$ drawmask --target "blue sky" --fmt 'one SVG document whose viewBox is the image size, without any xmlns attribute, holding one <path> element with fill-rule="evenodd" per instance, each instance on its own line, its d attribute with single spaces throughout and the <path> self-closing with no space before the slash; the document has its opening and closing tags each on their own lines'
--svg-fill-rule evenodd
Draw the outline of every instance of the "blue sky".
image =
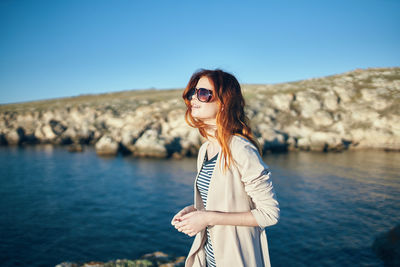
<svg viewBox="0 0 400 267">
<path fill-rule="evenodd" d="M 154 1 L 54 0 L 48 1 L 0 0 L 0 103 L 9 103 L 135 89 L 157 88 L 162 89 L 185 87 L 192 73 L 200 68 L 221 68 L 235 75 L 241 83 L 277 83 L 330 75 L 359 68 L 400 66 L 400 1 L 395 0 L 329 1 L 188 1 Z"/>
</svg>

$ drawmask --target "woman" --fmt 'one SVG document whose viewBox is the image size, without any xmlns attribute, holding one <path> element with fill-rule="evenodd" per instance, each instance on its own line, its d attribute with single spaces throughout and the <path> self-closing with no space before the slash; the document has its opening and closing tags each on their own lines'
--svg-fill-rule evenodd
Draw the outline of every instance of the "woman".
<svg viewBox="0 0 400 267">
<path fill-rule="evenodd" d="M 201 135 L 207 139 L 200 147 L 197 160 L 197 174 L 194 184 L 194 205 L 185 207 L 174 216 L 171 223 L 178 230 L 190 236 L 196 235 L 184 266 L 208 266 L 229 267 L 270 266 L 267 240 L 265 227 L 277 224 L 280 212 L 270 177 L 269 167 L 263 162 L 259 145 L 255 139 L 249 126 L 249 121 L 244 112 L 245 102 L 241 92 L 241 88 L 236 78 L 232 75 L 221 70 L 207 70 L 203 69 L 193 74 L 182 96 L 188 108 L 185 115 L 185 120 L 190 126 L 198 128 Z"/>
</svg>

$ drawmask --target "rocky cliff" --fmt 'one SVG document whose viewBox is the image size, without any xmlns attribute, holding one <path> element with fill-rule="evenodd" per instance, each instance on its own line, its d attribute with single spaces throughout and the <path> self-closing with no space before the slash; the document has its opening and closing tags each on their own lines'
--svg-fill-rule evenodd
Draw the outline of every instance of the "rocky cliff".
<svg viewBox="0 0 400 267">
<path fill-rule="evenodd" d="M 246 101 L 246 112 L 251 121 L 253 130 L 265 152 L 301 150 L 318 151 L 340 151 L 348 149 L 364 149 L 368 148 L 400 151 L 400 68 L 395 68 L 379 68 L 359 69 L 336 75 L 293 82 L 269 85 L 241 85 Z M 16 145 L 49 143 L 59 145 L 79 145 L 86 144 L 95 146 L 98 154 L 115 154 L 119 152 L 132 154 L 136 156 L 161 157 L 182 157 L 196 155 L 199 147 L 203 140 L 196 129 L 189 127 L 184 120 L 185 106 L 181 98 L 182 88 L 172 90 L 136 90 L 96 95 L 83 95 L 76 97 L 21 103 L 0 105 L 0 145 Z"/>
</svg>

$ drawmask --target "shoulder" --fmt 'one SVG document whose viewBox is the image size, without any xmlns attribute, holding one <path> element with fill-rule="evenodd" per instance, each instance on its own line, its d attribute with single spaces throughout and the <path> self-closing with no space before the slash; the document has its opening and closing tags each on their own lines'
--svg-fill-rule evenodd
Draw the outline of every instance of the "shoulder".
<svg viewBox="0 0 400 267">
<path fill-rule="evenodd" d="M 239 166 L 243 168 L 243 167 L 255 169 L 264 168 L 269 168 L 267 164 L 263 160 L 257 148 L 251 141 L 244 137 L 238 136 L 233 136 L 231 140 L 231 150 L 233 158 L 237 162 Z"/>
<path fill-rule="evenodd" d="M 251 141 L 244 137 L 237 135 L 232 135 L 230 146 L 232 153 L 237 152 L 243 152 L 243 150 L 256 150 L 257 152 L 257 149 Z"/>
</svg>

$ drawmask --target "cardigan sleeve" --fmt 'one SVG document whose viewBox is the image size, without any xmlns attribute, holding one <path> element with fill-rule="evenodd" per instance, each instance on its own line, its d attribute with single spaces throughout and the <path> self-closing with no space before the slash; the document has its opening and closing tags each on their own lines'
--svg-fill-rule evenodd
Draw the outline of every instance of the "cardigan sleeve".
<svg viewBox="0 0 400 267">
<path fill-rule="evenodd" d="M 276 224 L 280 216 L 280 209 L 272 183 L 271 178 L 271 172 L 266 164 L 265 164 L 258 151 L 253 145 L 245 144 L 240 151 L 237 151 L 238 157 L 237 163 L 241 176 L 241 180 L 244 184 L 246 193 L 250 196 L 256 207 L 251 211 L 262 231 L 266 227 Z"/>
</svg>

